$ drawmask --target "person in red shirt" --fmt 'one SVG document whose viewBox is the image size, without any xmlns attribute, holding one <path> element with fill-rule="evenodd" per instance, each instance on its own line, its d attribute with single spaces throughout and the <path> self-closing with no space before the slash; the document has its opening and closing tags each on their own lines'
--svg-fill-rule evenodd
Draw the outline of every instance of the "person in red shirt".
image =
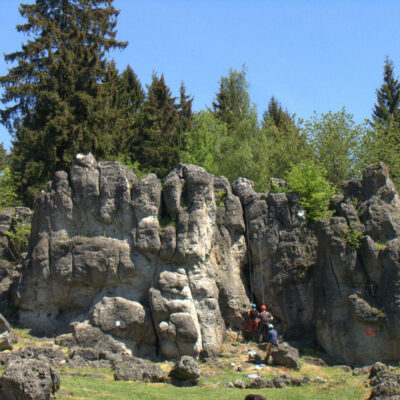
<svg viewBox="0 0 400 400">
<path fill-rule="evenodd" d="M 257 309 L 256 304 L 252 304 L 251 308 L 248 313 L 248 317 L 247 332 L 249 336 L 252 340 L 255 340 L 258 334 L 259 322 L 259 313 Z"/>
</svg>

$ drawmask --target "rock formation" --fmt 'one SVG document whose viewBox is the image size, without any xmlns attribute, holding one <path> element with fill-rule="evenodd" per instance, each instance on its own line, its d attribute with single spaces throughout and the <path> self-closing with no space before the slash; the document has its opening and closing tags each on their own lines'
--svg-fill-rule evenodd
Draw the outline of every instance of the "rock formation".
<svg viewBox="0 0 400 400">
<path fill-rule="evenodd" d="M 129 170 L 117 162 L 98 162 L 90 154 L 86 156 L 78 155 L 69 176 L 64 170 L 57 172 L 48 192 L 40 193 L 35 204 L 29 254 L 24 265 L 22 278 L 16 295 L 22 325 L 46 333 L 66 331 L 71 322 L 89 321 L 91 326 L 120 341 L 136 355 L 152 355 L 159 346 L 164 357 L 173 358 L 183 355 L 216 354 L 223 340 L 226 328 L 240 330 L 243 324 L 241 311 L 249 304 L 243 274 L 247 251 L 242 208 L 238 197 L 232 194 L 229 182 L 224 178 L 215 178 L 200 167 L 179 164 L 161 183 L 153 173 L 140 180 Z"/>
<path fill-rule="evenodd" d="M 29 249 L 16 295 L 21 324 L 37 331 L 57 334 L 71 330 L 73 335 L 63 335 L 62 339 L 82 346 L 93 347 L 93 337 L 113 352 L 122 348 L 138 356 L 155 356 L 158 351 L 166 358 L 217 354 L 227 330 L 239 332 L 244 328 L 243 312 L 252 299 L 269 306 L 280 332 L 290 338 L 315 339 L 337 361 L 356 365 L 379 361 L 400 360 L 399 311 L 400 200 L 383 163 L 367 168 L 361 180 L 345 182 L 342 195 L 332 199 L 332 218 L 310 225 L 298 195 L 291 193 L 256 193 L 250 180 L 240 178 L 231 184 L 225 178 L 213 176 L 198 166 L 180 164 L 161 181 L 152 173 L 139 180 L 132 171 L 116 162 L 98 162 L 90 155 L 77 155 L 70 173 L 58 170 L 47 192 L 42 191 L 36 201 Z"/>
</svg>

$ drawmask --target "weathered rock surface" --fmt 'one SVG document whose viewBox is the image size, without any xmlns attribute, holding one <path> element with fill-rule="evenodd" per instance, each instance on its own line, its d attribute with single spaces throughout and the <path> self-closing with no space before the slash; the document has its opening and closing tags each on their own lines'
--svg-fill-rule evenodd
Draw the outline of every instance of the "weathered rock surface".
<svg viewBox="0 0 400 400">
<path fill-rule="evenodd" d="M 193 357 L 187 356 L 183 356 L 176 362 L 169 375 L 173 378 L 180 381 L 186 381 L 192 384 L 197 384 L 200 378 L 200 369 L 196 361 Z"/>
<path fill-rule="evenodd" d="M 118 363 L 116 367 L 116 371 L 114 375 L 114 379 L 117 380 L 134 381 L 138 380 L 148 382 L 163 382 L 167 381 L 167 376 L 165 372 L 157 365 L 152 364 L 143 360 L 137 359 L 132 360 L 134 361 L 126 362 L 122 362 Z"/>
<path fill-rule="evenodd" d="M 0 379 L 0 398 L 4 399 L 23 400 L 50 400 L 60 387 L 60 382 L 58 373 L 55 368 L 51 367 L 45 361 L 17 358 L 8 362 L 6 369 Z"/>
<path fill-rule="evenodd" d="M 400 399 L 400 374 L 393 368 L 388 367 L 380 363 L 376 363 L 371 369 L 370 375 L 369 377 L 372 388 L 371 394 L 368 400 L 396 400 Z"/>
<path fill-rule="evenodd" d="M 1 313 L 0 316 L 0 351 L 7 350 L 12 350 L 13 348 L 13 344 L 17 343 L 18 339 L 7 320 L 5 318 Z"/>
<path fill-rule="evenodd" d="M 283 342 L 276 345 L 271 351 L 271 356 L 274 364 L 282 366 L 293 369 L 299 369 L 300 366 L 299 361 L 299 353 L 297 349 L 291 346 L 287 342 Z"/>
<path fill-rule="evenodd" d="M 351 181 L 344 184 L 344 196 L 334 203 L 335 215 L 329 220 L 318 222 L 316 228 L 318 240 L 318 262 L 315 271 L 315 312 L 317 339 L 326 352 L 337 361 L 352 365 L 361 365 L 370 364 L 378 360 L 388 362 L 400 359 L 399 336 L 400 302 L 399 269 L 400 241 L 398 237 L 400 212 L 398 195 L 389 177 L 387 168 L 382 164 L 366 168 L 360 181 Z"/>
<path fill-rule="evenodd" d="M 297 193 L 256 193 L 251 181 L 241 177 L 231 184 L 224 177 L 214 177 L 198 166 L 180 164 L 161 181 L 152 173 L 139 180 L 132 171 L 116 162 L 98 162 L 90 155 L 77 155 L 70 172 L 57 171 L 48 192 L 41 192 L 36 201 L 29 249 L 15 297 L 21 324 L 36 331 L 65 334 L 71 325 L 72 335 L 58 337 L 59 342 L 117 352 L 121 351 L 142 357 L 178 358 L 183 355 L 211 357 L 218 353 L 227 330 L 239 332 L 244 329 L 244 311 L 252 297 L 259 304 L 266 303 L 274 318 L 274 322 L 280 334 L 300 342 L 317 340 L 333 360 L 350 365 L 365 365 L 380 360 L 386 362 L 400 360 L 400 261 L 400 200 L 385 166 L 380 164 L 366 168 L 362 179 L 344 183 L 343 194 L 332 199 L 333 217 L 310 225 Z M 274 190 L 287 190 L 285 181 L 274 180 Z"/>
<path fill-rule="evenodd" d="M 29 254 L 25 262 L 17 296 L 21 324 L 46 333 L 64 333 L 74 320 L 73 334 L 76 345 L 101 348 L 104 344 L 109 351 L 115 351 L 115 340 L 127 350 L 138 356 L 154 357 L 159 346 L 164 357 L 176 358 L 184 354 L 196 356 L 217 354 L 227 329 L 241 330 L 243 325 L 243 307 L 249 305 L 243 271 L 246 260 L 245 224 L 239 198 L 232 194 L 229 182 L 224 178 L 215 178 L 200 167 L 181 164 L 164 179 L 163 186 L 153 173 L 140 180 L 128 169 L 116 162 L 98 162 L 90 155 L 77 155 L 69 175 L 63 171 L 57 171 L 48 193 L 41 192 L 36 200 Z"/>
</svg>

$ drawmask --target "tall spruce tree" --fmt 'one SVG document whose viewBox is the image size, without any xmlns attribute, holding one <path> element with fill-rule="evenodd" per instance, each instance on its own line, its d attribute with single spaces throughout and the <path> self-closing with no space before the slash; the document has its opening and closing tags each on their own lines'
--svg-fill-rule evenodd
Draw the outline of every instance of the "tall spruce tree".
<svg viewBox="0 0 400 400">
<path fill-rule="evenodd" d="M 185 148 L 185 136 L 193 127 L 193 118 L 194 118 L 192 109 L 193 97 L 186 94 L 186 89 L 182 81 L 180 88 L 180 99 L 179 103 L 177 107 L 178 113 L 178 136 L 180 151 L 183 151 Z"/>
<path fill-rule="evenodd" d="M 113 148 L 112 152 L 114 156 L 120 156 L 124 155 L 129 158 L 129 154 L 127 154 L 127 145 L 134 140 L 137 135 L 137 125 L 139 112 L 145 98 L 145 94 L 141 84 L 136 74 L 129 65 L 126 68 L 120 75 L 112 62 L 110 63 L 103 89 L 105 98 L 106 96 L 109 100 L 107 104 L 110 115 L 108 120 L 113 137 Z"/>
<path fill-rule="evenodd" d="M 108 66 L 105 56 L 108 51 L 115 48 L 123 48 L 128 44 L 116 40 L 116 19 L 119 13 L 113 6 L 113 0 L 37 0 L 32 4 L 20 4 L 20 15 L 26 19 L 26 23 L 17 26 L 17 30 L 31 36 L 20 51 L 5 55 L 6 62 L 16 63 L 0 81 L 4 91 L 2 98 L 3 104 L 12 104 L 1 111 L 1 121 L 10 131 L 14 139 L 10 163 L 13 174 L 18 177 L 18 192 L 27 204 L 32 204 L 35 193 L 58 169 L 67 169 L 77 152 L 91 152 L 99 158 L 107 156 L 112 148 L 112 133 L 105 129 L 109 115 L 105 113 L 107 98 L 102 90 L 102 83 L 105 79 Z"/>
<path fill-rule="evenodd" d="M 385 125 L 393 121 L 400 127 L 400 82 L 394 75 L 394 66 L 392 60 L 388 57 L 386 57 L 384 66 L 383 83 L 380 89 L 376 90 L 377 99 L 377 103 L 374 107 L 372 115 L 373 125 L 382 124 L 380 125 Z"/>
<path fill-rule="evenodd" d="M 152 81 L 148 88 L 148 92 L 139 115 L 137 136 L 130 148 L 134 160 L 139 162 L 139 167 L 143 170 L 154 172 L 160 177 L 165 176 L 170 170 L 174 168 L 179 161 L 179 157 L 181 142 L 178 127 L 179 117 L 175 98 L 171 96 L 171 92 L 166 83 L 163 75 L 159 78 L 153 73 Z"/>
</svg>

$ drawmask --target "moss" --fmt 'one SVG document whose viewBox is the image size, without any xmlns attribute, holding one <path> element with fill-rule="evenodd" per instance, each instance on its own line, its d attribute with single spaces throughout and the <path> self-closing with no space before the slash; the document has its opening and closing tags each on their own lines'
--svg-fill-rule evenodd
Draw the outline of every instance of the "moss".
<svg viewBox="0 0 400 400">
<path fill-rule="evenodd" d="M 376 246 L 379 251 L 386 249 L 388 244 L 386 243 L 381 242 L 377 241 L 376 243 L 375 241 Z"/>
<path fill-rule="evenodd" d="M 216 205 L 219 207 L 225 207 L 226 203 L 227 193 L 225 189 L 223 189 L 216 193 L 215 198 Z"/>
</svg>

